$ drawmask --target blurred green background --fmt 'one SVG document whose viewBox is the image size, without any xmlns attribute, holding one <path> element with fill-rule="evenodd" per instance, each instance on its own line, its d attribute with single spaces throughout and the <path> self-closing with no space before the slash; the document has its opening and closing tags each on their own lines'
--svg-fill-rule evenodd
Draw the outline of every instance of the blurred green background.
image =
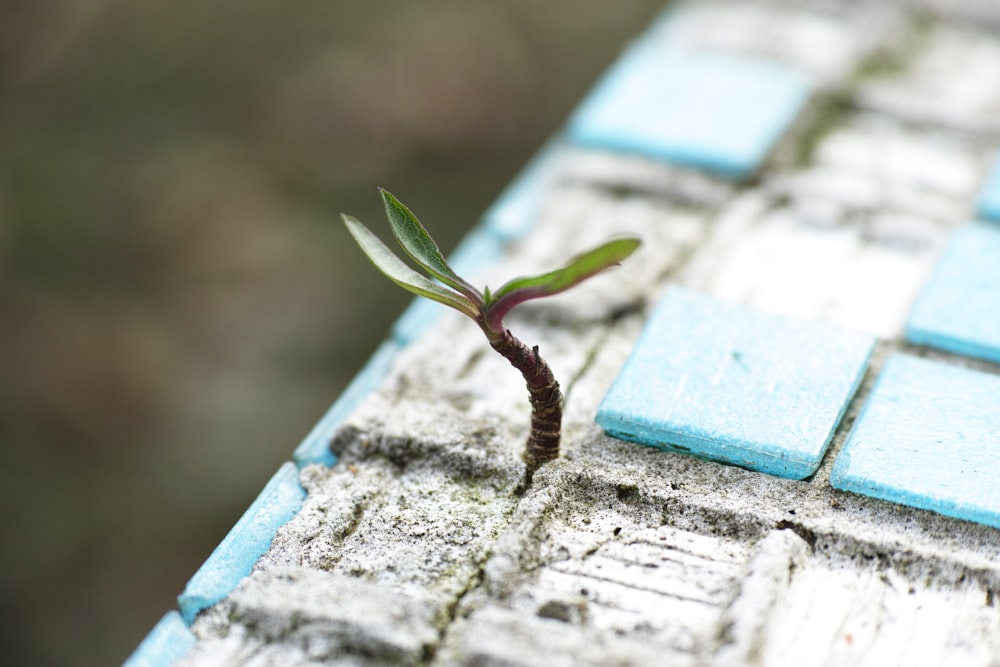
<svg viewBox="0 0 1000 667">
<path fill-rule="evenodd" d="M 3 611 L 0 665 L 118 665 L 175 600 L 183 585 L 374 349 L 409 298 L 368 266 L 336 217 L 347 210 L 378 229 L 384 222 L 374 186 L 384 185 L 409 204 L 448 251 L 569 112 L 630 37 L 641 31 L 661 6 L 661 0 L 507 2 L 288 0 L 23 0 L 0 3 L 0 435 L 4 447 L 0 483 L 6 518 L 0 555 L 0 603 Z"/>
</svg>

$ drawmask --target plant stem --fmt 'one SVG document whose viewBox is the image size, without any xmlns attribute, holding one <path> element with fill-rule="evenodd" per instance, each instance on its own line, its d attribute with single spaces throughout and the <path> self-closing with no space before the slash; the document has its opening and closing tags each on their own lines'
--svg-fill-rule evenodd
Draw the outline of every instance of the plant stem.
<svg viewBox="0 0 1000 667">
<path fill-rule="evenodd" d="M 485 329 L 492 347 L 520 371 L 526 382 L 532 408 L 531 429 L 522 457 L 527 465 L 527 476 L 529 481 L 539 466 L 558 457 L 560 444 L 563 398 L 559 386 L 549 366 L 538 354 L 538 345 L 530 348 L 511 334 L 509 330 L 504 329 L 501 335 Z"/>
</svg>

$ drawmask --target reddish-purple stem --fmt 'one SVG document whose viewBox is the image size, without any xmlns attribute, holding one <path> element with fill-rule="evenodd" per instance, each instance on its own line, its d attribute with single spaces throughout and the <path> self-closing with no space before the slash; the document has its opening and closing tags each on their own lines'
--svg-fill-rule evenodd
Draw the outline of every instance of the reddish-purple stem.
<svg viewBox="0 0 1000 667">
<path fill-rule="evenodd" d="M 539 355 L 537 346 L 530 348 L 511 334 L 509 330 L 504 329 L 502 334 L 483 328 L 492 347 L 520 371 L 525 380 L 532 408 L 531 429 L 523 456 L 528 468 L 529 480 L 539 466 L 558 457 L 560 443 L 563 400 L 559 385 L 547 363 Z"/>
</svg>

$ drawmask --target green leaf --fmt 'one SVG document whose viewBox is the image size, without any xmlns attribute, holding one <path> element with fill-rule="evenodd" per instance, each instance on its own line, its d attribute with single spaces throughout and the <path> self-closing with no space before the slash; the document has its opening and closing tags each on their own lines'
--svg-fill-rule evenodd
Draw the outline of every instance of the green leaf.
<svg viewBox="0 0 1000 667">
<path fill-rule="evenodd" d="M 573 258 L 563 267 L 554 271 L 534 276 L 516 278 L 506 283 L 492 295 L 492 302 L 488 309 L 486 320 L 487 326 L 494 330 L 502 330 L 502 318 L 514 307 L 528 300 L 550 296 L 566 290 L 602 271 L 621 262 L 633 253 L 641 243 L 640 239 L 631 237 L 611 241 Z"/>
<path fill-rule="evenodd" d="M 413 270 L 393 253 L 384 243 L 359 221 L 351 216 L 342 213 L 343 219 L 350 233 L 363 251 L 377 268 L 391 280 L 408 291 L 456 309 L 474 319 L 478 317 L 478 308 L 470 299 L 441 286 Z"/>
<path fill-rule="evenodd" d="M 563 267 L 557 270 L 535 276 L 516 278 L 506 283 L 493 294 L 493 299 L 498 302 L 502 299 L 518 292 L 529 291 L 533 295 L 527 298 L 537 298 L 551 295 L 567 290 L 599 272 L 619 263 L 632 254 L 639 246 L 641 242 L 636 238 L 624 238 L 611 241 L 573 258 Z"/>
<path fill-rule="evenodd" d="M 409 256 L 418 264 L 441 282 L 461 292 L 475 301 L 481 301 L 481 296 L 475 288 L 455 273 L 448 264 L 436 243 L 410 210 L 390 193 L 379 187 L 387 215 L 394 236 Z"/>
</svg>

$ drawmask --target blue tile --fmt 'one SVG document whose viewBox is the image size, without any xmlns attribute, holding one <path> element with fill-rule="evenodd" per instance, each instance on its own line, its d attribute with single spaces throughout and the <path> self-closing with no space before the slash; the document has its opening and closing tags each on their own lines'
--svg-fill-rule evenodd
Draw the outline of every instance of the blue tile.
<svg viewBox="0 0 1000 667">
<path fill-rule="evenodd" d="M 964 355 L 981 358 L 1000 363 L 1000 226 L 990 223 L 976 223 L 959 228 L 915 303 L 907 322 L 906 337 L 910 342 L 934 347 Z"/>
<path fill-rule="evenodd" d="M 869 398 L 833 468 L 830 483 L 835 487 L 1000 528 L 1000 376 L 948 365 L 903 354 L 890 356 L 878 378 Z"/>
<path fill-rule="evenodd" d="M 1000 157 L 998 157 L 980 193 L 977 205 L 979 216 L 986 219 L 1000 222 Z"/>
<path fill-rule="evenodd" d="M 630 357 L 599 408 L 596 422 L 612 435 L 659 448 L 686 453 L 784 477 L 802 479 L 815 472 L 835 430 L 864 373 L 874 340 L 870 335 L 844 330 L 824 322 L 803 320 L 764 313 L 750 307 L 726 303 L 685 290 L 670 289 L 651 318 Z"/>
<path fill-rule="evenodd" d="M 806 80 L 790 67 L 742 56 L 676 51 L 655 40 L 645 40 L 632 47 L 607 74 L 572 117 L 568 129 L 569 138 L 578 145 L 637 153 L 680 165 L 706 169 L 738 181 L 752 176 L 802 109 L 810 94 Z"/>
<path fill-rule="evenodd" d="M 564 144 L 559 137 L 553 139 L 537 153 L 484 214 L 483 225 L 499 237 L 508 242 L 520 239 L 533 228 L 537 220 L 546 192 L 555 179 L 556 168 Z"/>
<path fill-rule="evenodd" d="M 229 594 L 243 578 L 249 574 L 256 561 L 267 551 L 278 529 L 294 516 L 301 507 L 306 494 L 299 483 L 297 466 L 287 461 L 275 474 L 252 504 L 187 584 L 184 591 L 178 598 L 181 613 L 185 623 L 190 624 L 200 611 L 211 606 Z"/>
<path fill-rule="evenodd" d="M 336 462 L 336 457 L 330 449 L 330 441 L 336 429 L 361 403 L 368 395 L 376 390 L 388 373 L 400 346 L 390 341 L 381 344 L 359 373 L 354 377 L 331 407 L 296 449 L 292 458 L 299 467 L 316 463 L 331 466 Z"/>
<path fill-rule="evenodd" d="M 195 638 L 177 611 L 170 611 L 161 619 L 124 663 L 122 667 L 168 667 L 181 658 L 195 645 Z"/>
<path fill-rule="evenodd" d="M 449 257 L 448 262 L 456 273 L 475 285 L 484 267 L 499 261 L 506 245 L 503 239 L 486 228 L 476 227 L 464 238 Z M 417 338 L 433 325 L 441 314 L 449 309 L 448 307 L 421 297 L 414 299 L 392 327 L 392 339 L 404 347 Z"/>
</svg>

